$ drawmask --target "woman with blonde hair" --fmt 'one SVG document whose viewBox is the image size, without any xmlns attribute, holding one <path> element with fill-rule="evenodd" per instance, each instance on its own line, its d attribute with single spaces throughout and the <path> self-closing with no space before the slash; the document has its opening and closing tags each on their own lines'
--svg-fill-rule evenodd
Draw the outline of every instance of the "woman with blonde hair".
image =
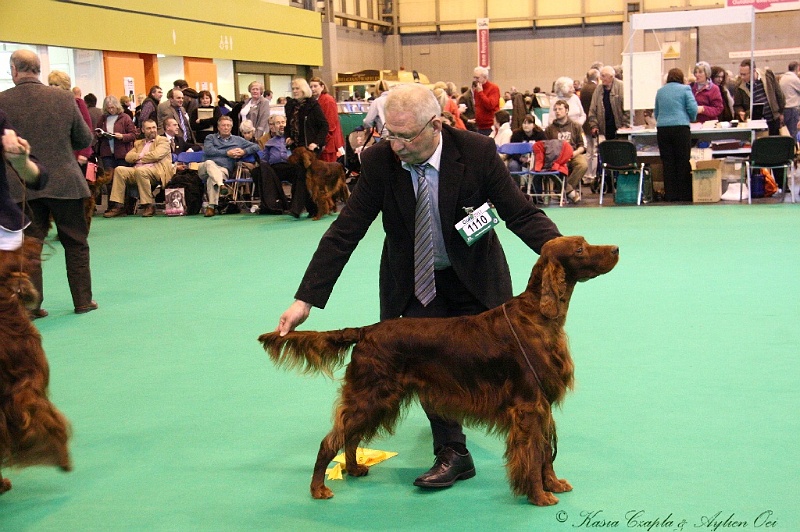
<svg viewBox="0 0 800 532">
<path fill-rule="evenodd" d="M 261 137 L 264 133 L 269 131 L 269 127 L 268 123 L 270 112 L 270 107 L 269 100 L 263 96 L 265 89 L 264 85 L 259 81 L 253 81 L 248 86 L 248 91 L 250 94 L 250 98 L 244 102 L 239 115 L 239 125 L 246 120 L 250 120 L 253 124 L 255 128 L 255 138 Z"/>
<path fill-rule="evenodd" d="M 318 156 L 323 149 L 328 130 L 327 120 L 307 81 L 302 78 L 294 78 L 291 83 L 292 98 L 288 99 L 285 108 L 287 124 L 285 130 L 286 144 L 292 151 L 298 147 L 304 147 L 312 151 Z M 289 213 L 297 219 L 305 208 L 308 212 L 310 217 L 316 215 L 317 209 L 307 190 L 305 180 L 305 167 L 298 174 L 298 178 L 292 186 L 292 198 Z"/>
<path fill-rule="evenodd" d="M 48 85 L 52 87 L 56 87 L 67 91 L 71 91 L 71 79 L 69 75 L 63 71 L 53 70 L 48 76 Z M 76 103 L 84 120 L 89 127 L 90 131 L 93 129 L 93 123 L 86 104 L 84 100 L 79 97 L 75 97 Z M 86 164 L 93 151 L 92 146 L 83 149 L 74 151 L 76 159 L 81 166 L 84 173 Z"/>
<path fill-rule="evenodd" d="M 452 115 L 454 120 L 453 125 L 456 129 L 467 130 L 460 116 L 460 110 L 457 104 L 450 96 L 447 91 L 447 84 L 440 81 L 434 85 L 433 93 L 439 102 L 442 112 L 448 112 Z"/>
</svg>

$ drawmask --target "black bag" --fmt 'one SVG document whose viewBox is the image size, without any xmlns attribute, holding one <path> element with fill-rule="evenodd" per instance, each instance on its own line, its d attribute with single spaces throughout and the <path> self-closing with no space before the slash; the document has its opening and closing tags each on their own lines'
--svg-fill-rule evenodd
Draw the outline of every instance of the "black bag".
<svg viewBox="0 0 800 532">
<path fill-rule="evenodd" d="M 203 190 L 203 184 L 196 171 L 187 169 L 176 173 L 167 185 L 165 189 L 180 188 L 184 189 L 184 194 L 186 205 L 186 215 L 192 215 L 199 214 L 202 208 Z"/>
</svg>

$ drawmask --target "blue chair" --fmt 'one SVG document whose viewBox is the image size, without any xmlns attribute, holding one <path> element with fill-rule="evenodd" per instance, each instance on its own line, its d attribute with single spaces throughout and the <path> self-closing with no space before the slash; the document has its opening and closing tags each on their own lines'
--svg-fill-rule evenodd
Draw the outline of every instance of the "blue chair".
<svg viewBox="0 0 800 532">
<path fill-rule="evenodd" d="M 524 155 L 528 155 L 528 163 L 522 170 L 516 171 L 510 171 L 510 175 L 519 177 L 520 185 L 525 186 L 531 173 L 531 169 L 530 162 L 533 158 L 533 144 L 526 142 L 512 142 L 501 145 L 497 149 L 499 154 L 511 156 Z"/>
<path fill-rule="evenodd" d="M 198 151 L 196 152 L 186 152 L 178 153 L 177 156 L 173 156 L 175 161 L 187 164 L 194 163 L 199 163 L 205 160 L 204 151 Z"/>
</svg>

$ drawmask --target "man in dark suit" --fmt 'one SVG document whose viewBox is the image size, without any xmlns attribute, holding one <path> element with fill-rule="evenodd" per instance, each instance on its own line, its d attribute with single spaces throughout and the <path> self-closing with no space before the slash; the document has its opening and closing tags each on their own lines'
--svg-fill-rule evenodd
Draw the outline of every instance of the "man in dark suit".
<svg viewBox="0 0 800 532">
<path fill-rule="evenodd" d="M 164 123 L 167 118 L 174 118 L 178 123 L 180 132 L 180 136 L 190 144 L 194 144 L 194 133 L 189 125 L 190 121 L 188 115 L 182 106 L 184 99 L 183 93 L 177 89 L 171 89 L 167 94 L 168 100 L 159 104 L 157 108 L 157 122 L 159 135 L 163 135 L 164 129 Z"/>
<path fill-rule="evenodd" d="M 552 221 L 525 198 L 497 154 L 493 139 L 442 126 L 437 98 L 421 84 L 397 86 L 389 93 L 385 109 L 387 138 L 363 152 L 359 182 L 347 204 L 321 240 L 295 296 L 296 300 L 281 316 L 277 330 L 284 335 L 306 320 L 312 306 L 324 308 L 336 281 L 353 251 L 379 213 L 386 235 L 380 267 L 380 294 L 381 320 L 399 317 L 438 317 L 476 314 L 501 304 L 513 296 L 509 268 L 496 233 L 490 230 L 470 246 L 459 234 L 454 225 L 466 216 L 466 211 L 490 201 L 511 230 L 536 252 L 559 233 Z M 460 424 L 429 413 L 434 442 L 435 464 L 430 470 L 415 480 L 415 485 L 428 488 L 446 487 L 475 475 L 474 468 Z"/>
<path fill-rule="evenodd" d="M 97 308 L 97 303 L 92 300 L 92 293 L 89 246 L 87 241 L 88 229 L 84 213 L 83 199 L 91 194 L 72 150 L 87 148 L 93 140 L 92 133 L 81 115 L 71 92 L 43 85 L 39 79 L 41 67 L 38 55 L 28 50 L 17 50 L 11 56 L 11 74 L 15 87 L 0 93 L 0 109 L 4 110 L 20 134 L 30 143 L 31 153 L 47 170 L 49 177 L 46 185 L 39 190 L 27 190 L 27 196 L 17 179 L 9 183 L 13 199 L 18 203 L 26 200 L 32 214 L 32 222 L 25 233 L 43 240 L 47 235 L 50 215 L 54 219 L 61 244 L 64 248 L 68 281 L 76 314 L 86 313 Z M 32 272 L 31 280 L 38 291 L 43 294 L 41 265 Z M 33 317 L 44 317 L 48 313 L 39 307 L 32 312 Z"/>
</svg>

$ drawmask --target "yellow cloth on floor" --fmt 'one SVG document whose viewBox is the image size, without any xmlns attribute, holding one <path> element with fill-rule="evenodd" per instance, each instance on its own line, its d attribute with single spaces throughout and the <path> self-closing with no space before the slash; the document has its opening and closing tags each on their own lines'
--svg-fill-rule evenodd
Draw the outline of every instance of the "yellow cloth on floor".
<svg viewBox="0 0 800 532">
<path fill-rule="evenodd" d="M 358 447 L 356 453 L 356 459 L 357 463 L 370 467 L 397 455 L 397 452 L 383 451 Z M 337 464 L 332 468 L 325 469 L 329 480 L 342 480 L 346 462 L 344 453 L 341 453 L 332 460 Z"/>
</svg>

